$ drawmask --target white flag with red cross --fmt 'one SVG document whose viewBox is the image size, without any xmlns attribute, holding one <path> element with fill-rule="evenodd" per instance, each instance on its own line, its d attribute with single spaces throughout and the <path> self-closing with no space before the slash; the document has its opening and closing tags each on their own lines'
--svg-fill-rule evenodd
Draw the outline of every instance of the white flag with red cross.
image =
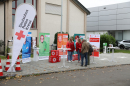
<svg viewBox="0 0 130 86">
<path fill-rule="evenodd" d="M 26 39 L 25 39 L 28 33 L 28 31 L 29 31 L 34 19 L 36 15 L 36 11 L 35 7 L 29 4 L 25 3 L 24 3 L 20 5 L 19 5 L 16 10 L 15 17 L 14 31 L 13 40 L 12 56 L 12 62 L 10 67 L 7 72 L 15 72 L 14 68 L 13 67 L 16 62 L 18 56 L 22 48 L 23 44 L 24 43 Z"/>
</svg>

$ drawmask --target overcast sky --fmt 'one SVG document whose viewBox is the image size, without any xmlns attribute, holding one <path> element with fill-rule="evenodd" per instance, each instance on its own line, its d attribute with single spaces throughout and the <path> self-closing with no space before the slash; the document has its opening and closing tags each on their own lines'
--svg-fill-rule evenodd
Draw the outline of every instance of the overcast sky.
<svg viewBox="0 0 130 86">
<path fill-rule="evenodd" d="M 77 0 L 80 2 L 87 8 L 95 7 L 100 6 L 114 4 L 126 2 L 130 2 L 130 0 Z"/>
</svg>

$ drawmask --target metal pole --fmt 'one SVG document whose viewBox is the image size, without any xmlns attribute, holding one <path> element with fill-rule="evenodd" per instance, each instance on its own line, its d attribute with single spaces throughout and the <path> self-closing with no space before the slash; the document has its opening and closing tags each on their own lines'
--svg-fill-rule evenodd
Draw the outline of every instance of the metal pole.
<svg viewBox="0 0 130 86">
<path fill-rule="evenodd" d="M 61 35 L 62 33 L 62 15 L 63 17 L 62 13 L 63 5 L 63 0 L 61 0 Z"/>
<path fill-rule="evenodd" d="M 4 4 L 4 56 L 5 54 L 5 42 L 6 44 L 5 39 L 5 1 Z"/>
</svg>

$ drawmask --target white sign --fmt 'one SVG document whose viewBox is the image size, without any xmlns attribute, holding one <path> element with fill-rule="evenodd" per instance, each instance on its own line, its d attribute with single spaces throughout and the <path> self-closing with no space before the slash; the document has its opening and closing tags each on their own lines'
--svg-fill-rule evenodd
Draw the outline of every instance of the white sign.
<svg viewBox="0 0 130 86">
<path fill-rule="evenodd" d="M 36 11 L 35 7 L 29 4 L 25 3 L 24 3 L 20 5 L 19 5 L 16 10 L 15 17 L 14 31 L 13 42 L 12 57 L 12 61 L 11 66 L 7 72 L 15 72 L 15 69 L 13 67 L 16 61 L 22 47 L 24 42 L 25 42 L 25 39 L 28 33 L 28 31 L 29 31 L 33 21 L 36 15 Z"/>
<path fill-rule="evenodd" d="M 63 35 L 63 38 L 68 38 L 68 35 Z"/>
<path fill-rule="evenodd" d="M 50 37 L 50 35 L 45 35 L 45 37 Z"/>
<path fill-rule="evenodd" d="M 93 34 L 89 35 L 89 41 L 93 48 L 94 52 L 93 53 L 94 57 L 99 57 L 99 52 L 100 54 L 99 50 L 100 52 L 100 35 L 96 35 Z"/>
<path fill-rule="evenodd" d="M 80 38 L 85 38 L 85 36 L 80 36 Z"/>
<path fill-rule="evenodd" d="M 33 48 L 36 47 L 36 37 L 32 37 L 33 47 Z"/>
</svg>

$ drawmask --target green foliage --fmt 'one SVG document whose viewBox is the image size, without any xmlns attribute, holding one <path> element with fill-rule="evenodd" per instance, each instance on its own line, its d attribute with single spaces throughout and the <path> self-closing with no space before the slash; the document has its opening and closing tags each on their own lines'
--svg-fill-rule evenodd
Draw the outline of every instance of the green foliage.
<svg viewBox="0 0 130 86">
<path fill-rule="evenodd" d="M 54 42 L 52 43 L 57 44 L 57 37 L 58 33 L 62 33 L 60 32 L 59 32 L 55 33 L 54 40 Z M 68 34 L 68 39 L 69 37 L 69 33 L 67 32 L 62 32 L 64 34 Z"/>
<path fill-rule="evenodd" d="M 103 43 L 107 43 L 107 46 L 109 46 L 109 44 L 113 44 L 113 46 L 117 45 L 114 43 L 116 42 L 115 38 L 107 33 L 106 33 L 100 36 L 100 50 L 102 53 L 103 49 Z"/>
<path fill-rule="evenodd" d="M 6 54 L 8 52 L 9 53 L 10 53 L 10 49 L 9 47 L 7 52 L 7 47 L 6 48 Z"/>
<path fill-rule="evenodd" d="M 4 41 L 2 40 L 0 40 L 0 46 L 1 48 L 3 44 L 4 46 Z"/>
<path fill-rule="evenodd" d="M 4 41 L 2 40 L 0 40 L 0 54 L 2 54 L 3 56 L 4 52 Z"/>
<path fill-rule="evenodd" d="M 6 56 L 2 56 L 0 55 L 1 60 L 2 59 L 6 59 Z M 11 56 L 8 57 L 11 59 Z"/>
<path fill-rule="evenodd" d="M 114 53 L 126 53 L 130 54 L 130 51 L 128 50 L 127 50 L 115 49 Z"/>
<path fill-rule="evenodd" d="M 38 47 L 39 47 L 38 43 L 37 46 Z"/>
</svg>

